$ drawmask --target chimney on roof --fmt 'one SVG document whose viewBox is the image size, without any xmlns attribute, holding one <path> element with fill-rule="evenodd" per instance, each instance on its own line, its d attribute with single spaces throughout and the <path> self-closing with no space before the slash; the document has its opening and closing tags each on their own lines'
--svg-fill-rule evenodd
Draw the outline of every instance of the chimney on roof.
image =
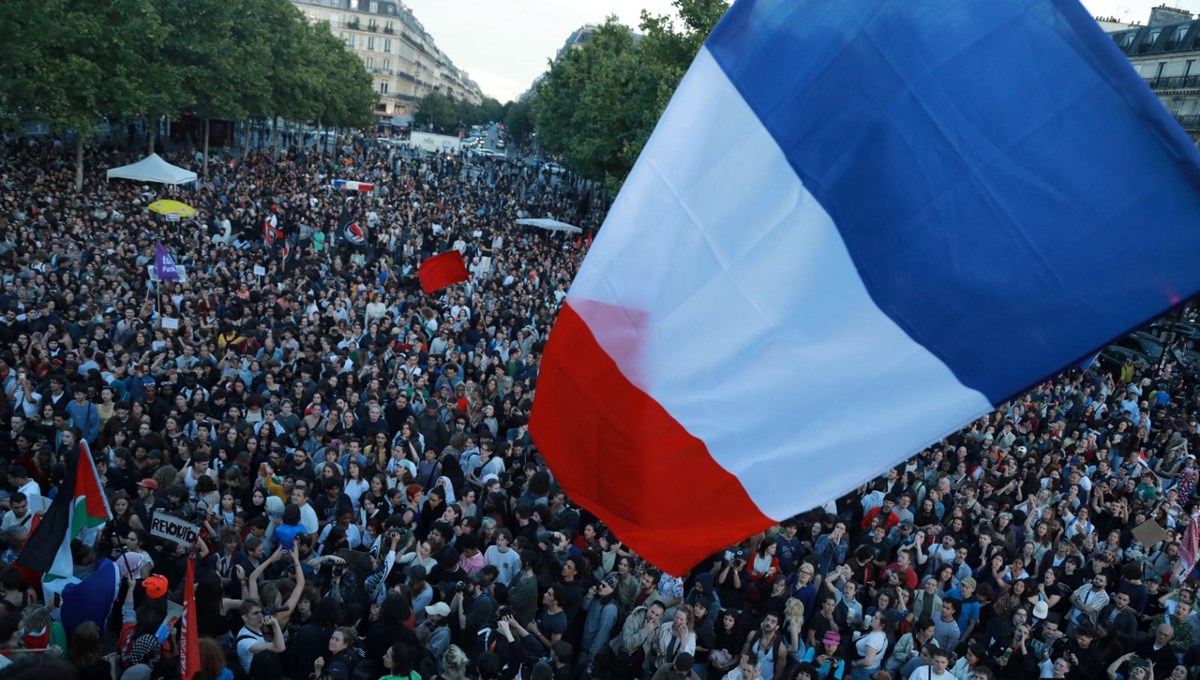
<svg viewBox="0 0 1200 680">
<path fill-rule="evenodd" d="M 1170 7 L 1164 4 L 1157 7 L 1152 8 L 1148 24 L 1150 26 L 1157 26 L 1181 23 L 1187 22 L 1193 20 L 1193 15 L 1190 11 L 1179 8 Z"/>
</svg>

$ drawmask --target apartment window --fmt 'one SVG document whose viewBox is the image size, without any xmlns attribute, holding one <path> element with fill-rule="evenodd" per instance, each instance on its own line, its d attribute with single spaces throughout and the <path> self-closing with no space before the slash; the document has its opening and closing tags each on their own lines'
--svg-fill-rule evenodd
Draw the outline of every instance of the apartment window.
<svg viewBox="0 0 1200 680">
<path fill-rule="evenodd" d="M 390 71 L 391 68 L 390 59 L 382 59 L 382 68 L 385 72 Z"/>
<path fill-rule="evenodd" d="M 391 53 L 392 49 L 392 39 L 383 39 L 383 52 L 387 53 Z"/>
<path fill-rule="evenodd" d="M 375 41 L 374 37 L 368 36 L 366 39 L 366 49 L 369 51 L 375 51 Z"/>
<path fill-rule="evenodd" d="M 1186 61 L 1183 75 L 1186 77 L 1191 75 L 1194 67 L 1195 61 L 1194 59 L 1190 59 Z"/>
<path fill-rule="evenodd" d="M 355 36 L 352 34 L 342 34 L 348 48 L 353 49 L 355 48 Z"/>
<path fill-rule="evenodd" d="M 1190 22 L 1189 23 L 1181 24 L 1174 29 L 1170 37 L 1166 46 L 1167 50 L 1175 49 L 1183 40 L 1187 32 L 1191 26 Z"/>
<path fill-rule="evenodd" d="M 388 82 L 379 82 L 379 92 L 382 94 L 388 94 Z"/>
<path fill-rule="evenodd" d="M 329 16 L 329 20 L 331 28 L 336 28 L 340 26 L 340 14 L 336 13 L 331 13 Z"/>
<path fill-rule="evenodd" d="M 1156 27 L 1151 29 L 1150 29 L 1139 48 L 1139 53 L 1144 53 L 1150 50 L 1162 32 L 1162 27 Z"/>
<path fill-rule="evenodd" d="M 1157 68 L 1155 78 L 1160 78 L 1163 76 L 1164 72 L 1167 62 L 1166 61 L 1157 63 Z"/>
<path fill-rule="evenodd" d="M 365 60 L 366 68 L 370 70 L 370 69 L 374 69 L 374 57 L 368 56 Z"/>
<path fill-rule="evenodd" d="M 377 13 L 378 11 L 378 2 L 369 2 L 369 11 L 372 13 Z"/>
</svg>

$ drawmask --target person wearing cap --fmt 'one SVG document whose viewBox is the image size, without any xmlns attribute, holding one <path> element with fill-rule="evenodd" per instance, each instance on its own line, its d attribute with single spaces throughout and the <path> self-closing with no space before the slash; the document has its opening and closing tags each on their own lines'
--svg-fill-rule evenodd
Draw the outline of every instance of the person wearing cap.
<svg viewBox="0 0 1200 680">
<path fill-rule="evenodd" d="M 424 620 L 417 626 L 417 638 L 425 641 L 426 658 L 433 660 L 436 665 L 436 671 L 440 672 L 445 669 L 441 666 L 441 661 L 451 642 L 451 633 L 448 618 L 451 614 L 451 607 L 443 601 L 423 607 Z"/>
<path fill-rule="evenodd" d="M 586 675 L 590 677 L 594 673 L 601 673 L 608 668 L 608 643 L 619 612 L 615 597 L 618 581 L 616 574 L 609 574 L 597 585 L 590 588 L 584 598 L 583 605 L 586 615 L 584 622 L 580 659 L 587 669 Z"/>
<path fill-rule="evenodd" d="M 810 647 L 800 662 L 815 665 L 815 672 L 811 677 L 840 680 L 844 677 L 847 665 L 840 651 L 842 637 L 837 631 L 829 630 L 824 633 L 818 646 Z"/>
<path fill-rule="evenodd" d="M 867 529 L 872 526 L 873 522 L 877 516 L 883 519 L 883 528 L 887 533 L 900 522 L 900 518 L 893 511 L 896 506 L 896 499 L 894 495 L 889 495 L 884 498 L 881 506 L 869 510 L 864 516 L 860 524 L 861 529 Z"/>
<path fill-rule="evenodd" d="M 142 526 L 149 527 L 151 524 L 151 517 L 156 509 L 159 507 L 157 495 L 158 489 L 158 483 L 153 479 L 148 477 L 136 483 L 138 498 L 134 503 L 134 511 L 142 522 Z"/>
<path fill-rule="evenodd" d="M 427 582 L 428 572 L 422 564 L 410 564 L 405 571 L 408 587 L 411 594 L 410 601 L 418 623 L 425 619 L 425 607 L 432 603 L 435 592 L 433 586 Z"/>
</svg>

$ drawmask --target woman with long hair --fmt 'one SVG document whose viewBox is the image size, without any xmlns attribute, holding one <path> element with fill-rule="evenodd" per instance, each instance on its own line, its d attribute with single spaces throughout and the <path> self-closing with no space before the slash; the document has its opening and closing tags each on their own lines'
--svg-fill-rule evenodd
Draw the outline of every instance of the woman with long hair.
<svg viewBox="0 0 1200 680">
<path fill-rule="evenodd" d="M 787 646 L 788 655 L 797 662 L 802 661 L 808 651 L 802 632 L 805 619 L 805 608 L 803 602 L 793 596 L 787 600 L 784 607 L 782 629 L 782 635 Z"/>
<path fill-rule="evenodd" d="M 737 665 L 741 648 L 745 635 L 741 627 L 737 612 L 732 609 L 725 609 L 720 614 L 715 631 L 715 640 L 709 655 L 709 677 L 720 678 Z"/>
<path fill-rule="evenodd" d="M 362 466 L 357 460 L 351 459 L 347 464 L 346 476 L 343 482 L 343 493 L 350 498 L 354 510 L 357 512 L 360 507 L 360 497 L 370 489 L 370 482 L 364 478 L 364 474 Z"/>
<path fill-rule="evenodd" d="M 109 662 L 101 657 L 100 635 L 97 623 L 90 621 L 85 621 L 78 625 L 72 634 L 69 645 L 68 659 L 76 671 L 78 680 L 110 680 L 112 672 Z"/>
</svg>

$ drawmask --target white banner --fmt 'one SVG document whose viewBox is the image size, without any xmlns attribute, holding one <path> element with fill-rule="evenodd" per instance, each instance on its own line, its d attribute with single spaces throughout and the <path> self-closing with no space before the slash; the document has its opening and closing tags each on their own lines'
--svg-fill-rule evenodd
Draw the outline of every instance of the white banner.
<svg viewBox="0 0 1200 680">
<path fill-rule="evenodd" d="M 161 511 L 157 511 L 152 517 L 151 524 L 151 534 L 156 537 L 167 539 L 185 546 L 190 546 L 194 545 L 199 535 L 199 527 L 184 520 Z"/>
</svg>

